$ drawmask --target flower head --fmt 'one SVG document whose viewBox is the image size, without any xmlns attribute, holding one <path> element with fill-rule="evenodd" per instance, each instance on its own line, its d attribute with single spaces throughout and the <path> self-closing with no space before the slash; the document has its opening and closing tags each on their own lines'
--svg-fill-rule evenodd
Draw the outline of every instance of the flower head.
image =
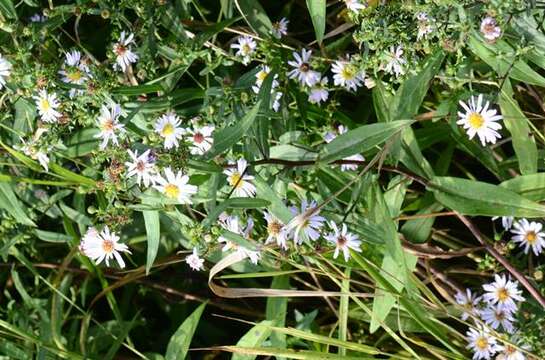
<svg viewBox="0 0 545 360">
<path fill-rule="evenodd" d="M 358 69 L 356 65 L 352 64 L 349 59 L 345 60 L 338 60 L 334 63 L 332 67 L 332 71 L 334 74 L 334 84 L 343 87 L 347 90 L 356 91 L 358 87 L 362 87 L 365 76 L 364 72 Z"/>
<path fill-rule="evenodd" d="M 463 307 L 464 311 L 461 316 L 461 318 L 464 322 L 466 320 L 471 316 L 475 316 L 479 315 L 479 311 L 476 306 L 481 302 L 481 298 L 472 293 L 470 289 L 466 289 L 466 293 L 458 292 L 455 296 L 455 301 Z"/>
<path fill-rule="evenodd" d="M 545 232 L 541 231 L 543 227 L 541 223 L 534 222 L 530 222 L 526 219 L 522 219 L 514 223 L 513 228 L 511 231 L 514 235 L 513 234 L 512 240 L 517 243 L 524 248 L 524 253 L 527 254 L 531 248 L 534 254 L 537 256 L 542 252 L 545 245 Z"/>
<path fill-rule="evenodd" d="M 495 274 L 495 281 L 489 284 L 482 285 L 486 292 L 483 297 L 485 301 L 492 305 L 496 305 L 500 309 L 512 312 L 517 311 L 517 305 L 514 301 L 524 301 L 524 299 L 521 295 L 522 291 L 518 289 L 518 282 L 514 281 L 508 280 L 507 276 L 503 275 L 502 276 Z"/>
<path fill-rule="evenodd" d="M 167 113 L 158 118 L 155 124 L 155 130 L 164 140 L 164 145 L 165 149 L 170 149 L 175 146 L 176 147 L 180 146 L 178 140 L 181 139 L 185 132 L 184 128 L 179 128 L 181 121 L 178 116 L 174 113 Z"/>
<path fill-rule="evenodd" d="M 348 10 L 356 13 L 363 9 L 365 9 L 367 6 L 366 1 L 358 0 L 344 0 L 344 2 Z"/>
<path fill-rule="evenodd" d="M 509 216 L 502 216 L 501 218 L 502 224 L 502 226 L 506 232 L 508 230 L 513 226 L 514 218 L 515 217 Z M 494 221 L 498 219 L 500 217 L 496 216 L 491 218 Z"/>
<path fill-rule="evenodd" d="M 480 26 L 480 30 L 487 41 L 493 42 L 498 39 L 501 35 L 502 32 L 500 27 L 497 24 L 496 20 L 492 17 L 488 16 L 483 19 Z"/>
<path fill-rule="evenodd" d="M 106 225 L 100 234 L 96 229 L 92 227 L 88 229 L 81 241 L 80 246 L 80 251 L 93 260 L 98 266 L 104 259 L 108 267 L 109 265 L 109 260 L 115 257 L 120 267 L 124 268 L 125 264 L 120 254 L 122 252 L 131 253 L 126 245 L 119 242 L 119 237 L 114 232 L 110 232 L 109 228 Z"/>
<path fill-rule="evenodd" d="M 271 70 L 269 66 L 265 65 L 261 65 L 260 70 L 256 73 L 255 78 L 256 76 L 256 81 L 255 85 L 252 86 L 252 91 L 253 89 L 254 93 L 258 94 L 264 81 L 270 72 Z M 275 89 L 279 84 L 277 80 L 279 74 L 275 74 L 274 77 L 272 84 L 271 91 Z"/>
<path fill-rule="evenodd" d="M 132 152 L 129 148 L 128 153 L 132 161 L 126 162 L 125 164 L 127 167 L 127 177 L 137 177 L 137 184 L 141 185 L 142 181 L 147 188 L 154 183 L 155 169 L 154 163 L 150 161 L 149 155 L 151 150 L 147 150 L 138 157 L 138 151 Z"/>
<path fill-rule="evenodd" d="M 347 226 L 343 223 L 340 230 L 335 223 L 331 220 L 330 226 L 334 231 L 325 236 L 325 239 L 336 246 L 333 256 L 335 260 L 338 256 L 340 251 L 342 251 L 344 256 L 345 261 L 348 261 L 350 256 L 350 249 L 351 249 L 357 252 L 361 252 L 361 247 L 360 249 L 361 242 L 355 234 L 348 232 Z"/>
<path fill-rule="evenodd" d="M 310 103 L 317 104 L 327 101 L 329 94 L 327 87 L 328 83 L 328 79 L 325 75 L 321 80 L 317 81 L 310 89 L 308 100 Z"/>
<path fill-rule="evenodd" d="M 496 360 L 525 360 L 526 358 L 522 350 L 526 350 L 526 351 L 530 350 L 530 347 L 526 345 L 520 345 L 520 340 L 516 336 L 511 339 L 510 343 L 505 342 L 497 345 L 496 350 L 497 348 L 498 355 L 496 356 Z"/>
<path fill-rule="evenodd" d="M 34 95 L 35 103 L 42 121 L 49 123 L 57 122 L 62 115 L 61 113 L 56 110 L 60 107 L 60 104 L 55 93 L 49 93 L 43 88 L 36 97 Z"/>
<path fill-rule="evenodd" d="M 405 73 L 404 67 L 406 66 L 407 62 L 403 56 L 404 52 L 402 46 L 391 46 L 388 54 L 387 55 L 388 60 L 385 66 L 384 65 L 384 70 L 386 73 L 393 74 L 397 77 Z"/>
<path fill-rule="evenodd" d="M 497 348 L 497 342 L 496 338 L 492 336 L 486 328 L 482 328 L 478 329 L 471 328 L 466 332 L 468 344 L 467 348 L 474 352 L 473 356 L 473 360 L 486 359 L 490 359 L 492 355 L 496 354 Z"/>
<path fill-rule="evenodd" d="M 134 34 L 130 33 L 127 37 L 126 31 L 122 31 L 119 38 L 118 42 L 113 45 L 113 51 L 116 57 L 116 61 L 113 66 L 114 70 L 121 69 L 124 73 L 132 63 L 136 63 L 138 59 L 138 55 L 132 51 L 131 46 L 134 42 Z"/>
<path fill-rule="evenodd" d="M 432 32 L 433 32 L 433 26 L 431 25 L 431 21 L 427 13 L 423 12 L 419 12 L 416 16 L 416 17 L 418 21 L 418 27 L 417 40 L 428 37 L 426 36 Z"/>
<path fill-rule="evenodd" d="M 101 149 L 105 149 L 109 142 L 111 141 L 113 144 L 118 145 L 118 133 L 122 133 L 125 132 L 124 125 L 119 122 L 119 118 L 121 114 L 121 106 L 115 103 L 111 103 L 109 109 L 105 104 L 101 108 L 100 114 L 97 120 L 100 131 L 95 137 L 98 138 L 102 138 L 102 142 L 100 146 Z"/>
<path fill-rule="evenodd" d="M 2 89 L 6 82 L 6 78 L 10 76 L 12 67 L 11 63 L 5 58 L 0 54 L 0 89 Z"/>
<path fill-rule="evenodd" d="M 320 230 L 323 225 L 325 218 L 319 215 L 320 210 L 318 209 L 315 201 L 313 201 L 309 204 L 306 200 L 302 200 L 300 211 L 295 207 L 290 207 L 290 210 L 295 217 L 288 223 L 287 228 L 293 235 L 294 244 L 298 245 L 302 244 L 305 239 L 309 239 L 313 241 L 317 240 L 320 236 Z"/>
<path fill-rule="evenodd" d="M 241 36 L 237 38 L 237 43 L 231 44 L 231 48 L 237 49 L 236 55 L 242 57 L 244 66 L 250 63 L 252 54 L 254 53 L 257 46 L 257 44 L 253 38 L 249 36 Z"/>
<path fill-rule="evenodd" d="M 62 78 L 62 81 L 69 84 L 80 85 L 84 84 L 91 76 L 89 68 L 86 64 L 81 61 L 81 54 L 78 50 L 74 50 L 65 54 L 65 61 L 62 68 L 59 72 Z M 77 94 L 82 94 L 84 90 L 80 89 L 74 89 L 74 88 L 70 90 L 70 97 L 73 97 Z"/>
<path fill-rule="evenodd" d="M 196 246 L 195 248 L 194 246 L 192 254 L 186 257 L 185 259 L 186 263 L 194 270 L 199 271 L 204 269 L 203 263 L 204 265 L 204 259 L 200 258 L 198 254 Z"/>
<path fill-rule="evenodd" d="M 185 130 L 191 142 L 190 153 L 194 155 L 202 155 L 208 151 L 212 147 L 214 139 L 212 135 L 215 129 L 214 126 L 203 126 L 201 127 L 195 127 L 192 129 L 187 129 Z"/>
<path fill-rule="evenodd" d="M 245 229 L 243 229 L 239 218 L 236 216 L 228 216 L 224 214 L 220 217 L 220 225 L 225 229 L 231 232 L 242 236 L 249 241 L 250 235 L 254 225 L 253 220 L 249 217 L 247 225 Z M 257 264 L 261 256 L 260 252 L 258 251 L 251 250 L 228 239 L 224 236 L 220 236 L 217 241 L 224 244 L 222 251 L 224 252 L 232 250 L 236 251 L 249 258 L 253 264 Z"/>
<path fill-rule="evenodd" d="M 497 115 L 497 111 L 489 108 L 489 104 L 488 100 L 483 107 L 483 96 L 481 93 L 476 99 L 473 95 L 467 104 L 462 101 L 459 102 L 465 111 L 466 113 L 458 112 L 459 119 L 456 124 L 462 125 L 467 131 L 470 140 L 476 135 L 479 137 L 482 145 L 485 146 L 487 142 L 494 144 L 501 136 L 497 131 L 503 127 L 497 121 L 502 119 L 502 115 Z"/>
<path fill-rule="evenodd" d="M 287 35 L 289 21 L 284 17 L 279 20 L 279 21 L 272 24 L 272 28 L 271 32 L 275 38 L 280 39 L 282 36 Z"/>
<path fill-rule="evenodd" d="M 153 186 L 168 198 L 182 204 L 191 204 L 191 195 L 195 194 L 198 190 L 197 186 L 188 184 L 189 176 L 185 175 L 180 171 L 175 174 L 170 167 L 164 169 L 165 178 L 159 175 L 154 178 L 157 184 Z"/>
<path fill-rule="evenodd" d="M 267 223 L 267 232 L 268 236 L 266 242 L 267 243 L 276 242 L 282 249 L 287 250 L 287 241 L 288 233 L 286 228 L 284 224 L 280 220 L 270 213 L 265 211 L 263 215 Z"/>
<path fill-rule="evenodd" d="M 245 159 L 239 159 L 236 164 L 236 168 L 229 168 L 223 171 L 226 176 L 227 176 L 227 180 L 230 186 L 234 188 L 233 195 L 240 197 L 254 197 L 256 192 L 256 188 L 251 182 L 255 177 L 246 174 L 247 163 Z"/>
<path fill-rule="evenodd" d="M 484 322 L 489 326 L 496 330 L 501 326 L 508 333 L 513 333 L 515 329 L 514 328 L 513 323 L 515 320 L 512 313 L 503 309 L 490 306 L 482 311 L 481 312 L 481 317 Z"/>
<path fill-rule="evenodd" d="M 302 49 L 301 56 L 297 52 L 293 52 L 293 56 L 295 60 L 288 61 L 288 64 L 294 68 L 290 71 L 288 73 L 289 78 L 293 78 L 298 80 L 302 85 L 312 86 L 319 81 L 320 77 L 319 73 L 311 69 L 310 60 L 312 52 L 311 50 Z"/>
</svg>

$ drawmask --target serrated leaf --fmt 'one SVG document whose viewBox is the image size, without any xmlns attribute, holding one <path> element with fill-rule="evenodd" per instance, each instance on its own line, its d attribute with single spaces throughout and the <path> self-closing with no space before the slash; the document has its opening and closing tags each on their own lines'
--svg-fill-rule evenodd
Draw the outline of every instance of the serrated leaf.
<svg viewBox="0 0 545 360">
<path fill-rule="evenodd" d="M 483 182 L 451 177 L 433 177 L 427 188 L 433 192 L 437 200 L 443 205 L 464 215 L 483 216 L 507 216 L 536 218 L 545 216 L 545 206 L 539 204 L 523 197 L 514 192 L 499 186 Z"/>
<path fill-rule="evenodd" d="M 165 360 L 182 360 L 186 359 L 190 344 L 202 314 L 207 303 L 203 303 L 188 317 L 184 321 L 170 339 L 165 356 Z"/>
<path fill-rule="evenodd" d="M 356 128 L 336 137 L 333 141 L 325 145 L 320 154 L 320 162 L 324 163 L 328 163 L 370 150 L 376 146 L 381 144 L 405 127 L 410 125 L 415 121 L 411 120 L 399 120 L 386 123 L 377 123 L 366 125 Z"/>
</svg>

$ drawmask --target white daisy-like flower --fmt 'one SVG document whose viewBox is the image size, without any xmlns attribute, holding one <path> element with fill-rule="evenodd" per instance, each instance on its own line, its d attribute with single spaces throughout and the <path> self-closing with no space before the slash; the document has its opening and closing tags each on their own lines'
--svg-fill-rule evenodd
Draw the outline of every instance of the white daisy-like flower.
<svg viewBox="0 0 545 360">
<path fill-rule="evenodd" d="M 10 77 L 12 67 L 11 63 L 4 57 L 0 53 L 0 89 L 1 89 L 5 86 L 6 82 L 6 78 Z"/>
<path fill-rule="evenodd" d="M 80 246 L 80 251 L 85 255 L 95 261 L 98 266 L 104 259 L 108 267 L 109 265 L 109 260 L 115 257 L 120 267 L 124 268 L 125 264 L 121 256 L 120 252 L 132 253 L 128 250 L 128 246 L 119 242 L 119 237 L 114 232 L 110 232 L 109 228 L 106 225 L 100 234 L 96 229 L 92 227 L 88 229 L 81 241 Z"/>
<path fill-rule="evenodd" d="M 198 188 L 196 186 L 188 184 L 189 176 L 185 175 L 180 171 L 175 174 L 169 166 L 164 169 L 165 178 L 159 175 L 155 177 L 155 181 L 157 184 L 153 186 L 168 198 L 174 200 L 182 204 L 191 204 L 192 202 L 190 197 L 197 192 Z"/>
<path fill-rule="evenodd" d="M 467 348 L 473 351 L 473 360 L 485 359 L 488 360 L 496 353 L 497 349 L 497 342 L 496 338 L 492 336 L 486 328 L 474 329 L 476 328 L 471 328 L 466 332 L 468 344 Z"/>
<path fill-rule="evenodd" d="M 138 59 L 138 55 L 132 51 L 131 46 L 134 42 L 134 34 L 130 33 L 127 37 L 126 31 L 122 31 L 119 38 L 118 42 L 113 45 L 113 51 L 116 57 L 116 61 L 113 66 L 114 70 L 120 69 L 124 72 L 132 63 L 136 63 Z"/>
<path fill-rule="evenodd" d="M 94 138 L 102 138 L 102 142 L 100 145 L 100 149 L 105 149 L 110 141 L 115 145 L 118 145 L 118 134 L 125 132 L 124 125 L 119 122 L 119 118 L 121 114 L 121 106 L 116 103 L 111 103 L 109 109 L 105 104 L 101 108 L 100 114 L 97 120 L 100 131 Z"/>
<path fill-rule="evenodd" d="M 512 334 L 515 330 L 513 324 L 515 320 L 512 313 L 502 309 L 490 306 L 485 309 L 481 311 L 481 317 L 484 322 L 489 326 L 496 330 L 501 326 L 508 333 Z"/>
<path fill-rule="evenodd" d="M 497 349 L 498 355 L 496 356 L 496 360 L 525 360 L 526 357 L 522 350 L 530 351 L 530 347 L 526 345 L 519 345 L 520 340 L 515 337 L 511 339 L 510 343 L 502 343 L 497 345 Z"/>
<path fill-rule="evenodd" d="M 359 86 L 360 88 L 363 84 L 365 76 L 364 72 L 359 70 L 349 59 L 344 60 L 338 60 L 333 64 L 332 69 L 334 81 L 334 85 L 341 86 L 348 90 L 356 91 Z"/>
<path fill-rule="evenodd" d="M 256 193 L 256 188 L 251 182 L 255 177 L 246 174 L 245 172 L 247 168 L 247 161 L 244 159 L 239 159 L 236 164 L 236 168 L 228 168 L 223 172 L 227 176 L 227 180 L 230 186 L 234 187 L 233 194 L 238 197 L 254 197 Z"/>
<path fill-rule="evenodd" d="M 76 85 L 81 85 L 85 83 L 91 76 L 87 65 L 81 62 L 81 54 L 78 50 L 74 50 L 65 54 L 65 61 L 61 70 L 58 70 L 63 82 Z M 70 97 L 73 97 L 77 94 L 82 94 L 84 90 L 80 89 L 70 89 Z"/>
<path fill-rule="evenodd" d="M 455 296 L 455 300 L 457 304 L 461 305 L 464 310 L 460 318 L 464 321 L 466 320 L 471 316 L 477 316 L 480 314 L 480 310 L 477 307 L 481 301 L 481 297 L 476 295 L 472 293 L 470 289 L 466 289 L 465 293 L 459 291 Z"/>
<path fill-rule="evenodd" d="M 483 296 L 484 300 L 490 304 L 495 305 L 499 308 L 511 312 L 515 312 L 517 309 L 517 305 L 514 301 L 524 301 L 524 299 L 521 295 L 522 291 L 518 289 L 518 282 L 509 280 L 505 275 L 499 276 L 501 275 L 495 274 L 495 281 L 489 284 L 483 285 L 483 289 L 487 292 Z"/>
<path fill-rule="evenodd" d="M 194 246 L 192 254 L 186 257 L 185 259 L 186 263 L 191 267 L 192 270 L 199 271 L 204 269 L 204 259 L 200 258 L 198 254 L 196 246 L 195 248 Z"/>
<path fill-rule="evenodd" d="M 501 218 L 502 224 L 502 226 L 506 232 L 508 230 L 513 226 L 514 218 L 515 217 L 509 216 L 502 216 Z M 494 221 L 498 219 L 500 217 L 496 216 L 494 217 L 492 217 L 492 221 Z"/>
<path fill-rule="evenodd" d="M 471 140 L 476 134 L 484 147 L 488 141 L 489 142 L 495 145 L 497 139 L 501 138 L 501 136 L 498 132 L 502 127 L 498 121 L 502 120 L 502 116 L 497 114 L 497 111 L 493 109 L 489 109 L 490 104 L 487 100 L 483 107 L 483 96 L 481 93 L 476 99 L 473 95 L 467 104 L 461 100 L 459 103 L 466 112 L 458 112 L 459 119 L 456 124 L 463 126 Z"/>
<path fill-rule="evenodd" d="M 279 21 L 272 24 L 272 28 L 271 32 L 273 36 L 279 39 L 283 36 L 287 35 L 289 21 L 284 17 L 279 20 Z"/>
<path fill-rule="evenodd" d="M 249 218 L 247 224 L 246 229 L 243 229 L 240 220 L 237 216 L 226 216 L 224 213 L 223 216 L 220 216 L 220 225 L 225 229 L 236 234 L 243 236 L 245 239 L 250 240 L 250 234 L 253 228 L 254 223 L 252 218 Z M 218 242 L 224 243 L 222 250 L 222 252 L 233 250 L 242 254 L 249 258 L 253 264 L 257 264 L 261 256 L 260 252 L 258 251 L 251 250 L 232 241 L 227 239 L 223 236 L 218 237 Z"/>
<path fill-rule="evenodd" d="M 342 251 L 344 256 L 345 261 L 348 261 L 350 256 L 350 249 L 360 253 L 362 251 L 360 247 L 361 242 L 355 234 L 348 232 L 348 229 L 345 223 L 342 224 L 342 228 L 340 230 L 337 226 L 332 220 L 329 225 L 334 231 L 325 236 L 325 239 L 336 246 L 333 257 L 335 260 L 338 256 L 340 251 Z"/>
<path fill-rule="evenodd" d="M 265 65 L 261 65 L 260 70 L 256 73 L 255 78 L 256 76 L 256 81 L 255 85 L 252 86 L 252 91 L 253 89 L 254 93 L 258 94 L 264 81 L 270 72 L 271 70 L 269 66 Z M 279 84 L 277 80 L 279 74 L 275 74 L 273 80 L 271 89 L 274 90 Z"/>
<path fill-rule="evenodd" d="M 327 75 L 320 79 L 322 80 L 317 81 L 310 89 L 308 101 L 313 104 L 319 104 L 323 102 L 327 101 L 329 94 L 329 90 L 327 89 L 328 81 Z"/>
<path fill-rule="evenodd" d="M 139 156 L 137 149 L 133 152 L 129 148 L 128 153 L 132 160 L 124 163 L 127 168 L 127 177 L 137 177 L 137 183 L 139 186 L 143 182 L 144 186 L 148 187 L 154 183 L 155 177 L 155 168 L 154 163 L 150 161 L 150 149 L 147 150 Z"/>
<path fill-rule="evenodd" d="M 344 0 L 344 2 L 348 10 L 356 13 L 363 9 L 367 8 L 367 4 L 365 0 Z"/>
<path fill-rule="evenodd" d="M 298 245 L 302 244 L 305 239 L 309 239 L 313 241 L 317 240 L 320 236 L 320 229 L 322 228 L 325 218 L 319 215 L 320 210 L 316 209 L 317 205 L 315 201 L 311 201 L 310 205 L 306 200 L 303 200 L 301 204 L 300 213 L 296 206 L 289 207 L 294 217 L 287 225 L 287 229 L 293 236 L 294 243 Z"/>
<path fill-rule="evenodd" d="M 416 17 L 418 21 L 418 27 L 417 40 L 428 37 L 426 36 L 432 32 L 433 32 L 433 27 L 431 24 L 431 20 L 426 12 L 420 12 L 418 13 L 417 13 Z"/>
<path fill-rule="evenodd" d="M 45 169 L 46 173 L 48 170 L 48 165 L 50 160 L 47 154 L 47 153 L 44 152 L 40 150 L 36 150 L 34 146 L 31 144 L 25 143 L 23 139 L 23 146 L 19 147 L 19 149 L 23 151 L 24 154 L 39 162 L 41 166 Z"/>
<path fill-rule="evenodd" d="M 499 38 L 500 37 L 502 32 L 496 21 L 493 17 L 488 16 L 483 19 L 480 26 L 480 30 L 486 40 L 492 42 Z"/>
<path fill-rule="evenodd" d="M 171 112 L 162 115 L 161 117 L 156 120 L 155 126 L 155 130 L 164 140 L 164 145 L 165 149 L 170 149 L 175 146 L 176 147 L 180 146 L 178 140 L 182 138 L 185 133 L 184 129 L 180 127 L 181 120 L 175 113 Z"/>
<path fill-rule="evenodd" d="M 312 52 L 311 50 L 302 49 L 301 56 L 297 52 L 293 52 L 293 56 L 295 60 L 288 61 L 288 64 L 294 68 L 288 72 L 289 78 L 297 79 L 302 85 L 312 86 L 319 81 L 321 74 L 311 69 L 310 60 Z"/>
<path fill-rule="evenodd" d="M 287 247 L 287 241 L 288 233 L 286 228 L 284 224 L 280 220 L 270 213 L 265 211 L 263 214 L 265 219 L 267 222 L 267 232 L 268 236 L 265 243 L 267 244 L 272 242 L 276 242 L 276 244 L 286 251 Z"/>
<path fill-rule="evenodd" d="M 209 126 L 195 127 L 192 129 L 186 129 L 186 132 L 191 142 L 190 153 L 194 155 L 202 155 L 208 151 L 212 147 L 214 139 L 212 135 L 215 129 L 214 126 Z"/>
<path fill-rule="evenodd" d="M 342 164 L 341 167 L 341 171 L 353 171 L 357 170 L 359 165 L 356 163 L 352 164 L 348 163 L 350 164 Z M 362 155 L 358 154 L 355 154 L 350 156 L 343 159 L 343 160 L 352 161 L 364 161 L 365 159 Z M 328 143 L 330 142 L 337 137 L 337 133 L 329 132 L 324 136 L 324 140 Z M 341 125 L 339 125 L 337 129 L 339 135 L 342 134 L 346 133 L 348 130 L 345 126 Z"/>
<path fill-rule="evenodd" d="M 534 253 L 537 257 L 542 251 L 545 246 L 545 232 L 542 231 L 543 227 L 542 223 L 534 222 L 530 222 L 526 219 L 522 219 L 514 223 L 513 228 L 511 231 L 514 234 L 511 239 L 525 249 L 523 253 L 528 254 L 530 247 Z"/>
<path fill-rule="evenodd" d="M 407 63 L 406 59 L 403 57 L 404 51 L 402 46 L 391 46 L 389 51 L 387 55 L 388 60 L 383 70 L 387 73 L 395 75 L 397 77 L 405 73 L 405 67 Z"/>
<path fill-rule="evenodd" d="M 252 54 L 256 51 L 257 44 L 253 38 L 249 36 L 239 36 L 236 43 L 231 44 L 231 48 L 237 49 L 236 55 L 242 57 L 244 66 L 250 63 Z"/>
<path fill-rule="evenodd" d="M 49 123 L 57 122 L 62 115 L 61 113 L 56 110 L 60 107 L 60 104 L 55 93 L 49 93 L 44 89 L 42 89 L 37 96 L 34 96 L 35 103 L 42 121 Z"/>
</svg>

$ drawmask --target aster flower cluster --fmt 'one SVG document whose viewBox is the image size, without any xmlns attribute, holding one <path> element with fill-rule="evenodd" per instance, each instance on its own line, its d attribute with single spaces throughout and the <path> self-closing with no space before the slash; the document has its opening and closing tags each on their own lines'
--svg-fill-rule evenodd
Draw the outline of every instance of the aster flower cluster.
<svg viewBox="0 0 545 360">
<path fill-rule="evenodd" d="M 518 288 L 518 282 L 510 280 L 508 276 L 496 274 L 493 282 L 483 285 L 484 295 L 480 296 L 475 295 L 469 288 L 464 293 L 460 292 L 456 294 L 455 299 L 457 303 L 464 310 L 460 318 L 465 321 L 470 318 L 475 321 L 475 327 L 471 327 L 467 332 L 468 348 L 472 351 L 474 360 L 485 359 L 490 359 L 496 354 L 497 358 L 514 359 L 526 359 L 522 350 L 527 350 L 526 346 L 519 345 L 519 337 L 516 333 L 515 324 L 519 303 L 523 301 L 522 292 Z M 492 331 L 507 333 L 509 341 L 492 334 Z"/>
</svg>

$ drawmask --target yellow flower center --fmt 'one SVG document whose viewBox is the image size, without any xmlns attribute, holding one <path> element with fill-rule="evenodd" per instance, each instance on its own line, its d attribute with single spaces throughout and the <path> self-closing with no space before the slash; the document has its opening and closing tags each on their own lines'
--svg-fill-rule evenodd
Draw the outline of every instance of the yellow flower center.
<svg viewBox="0 0 545 360">
<path fill-rule="evenodd" d="M 275 236 L 279 234 L 282 228 L 282 224 L 277 221 L 272 221 L 272 222 L 268 224 L 267 229 L 268 233 L 271 235 Z"/>
<path fill-rule="evenodd" d="M 532 245 L 536 242 L 537 238 L 537 236 L 535 232 L 533 231 L 528 231 L 526 235 L 526 239 L 529 244 Z"/>
<path fill-rule="evenodd" d="M 482 115 L 478 113 L 474 112 L 473 112 L 469 115 L 468 119 L 470 126 L 475 129 L 479 129 L 483 126 L 485 121 Z"/>
<path fill-rule="evenodd" d="M 164 138 L 165 137 L 172 135 L 174 133 L 174 129 L 175 130 L 173 125 L 169 123 L 167 123 L 163 128 L 161 132 L 161 134 Z"/>
<path fill-rule="evenodd" d="M 484 337 L 479 337 L 475 343 L 476 347 L 480 350 L 483 350 L 487 349 L 488 345 L 488 340 Z"/>
<path fill-rule="evenodd" d="M 44 98 L 40 100 L 40 106 L 43 111 L 47 111 L 51 109 L 51 106 L 49 102 L 46 98 Z"/>
<path fill-rule="evenodd" d="M 102 247 L 103 251 L 106 253 L 111 253 L 114 249 L 114 245 L 112 241 L 108 240 L 103 240 Z"/>
<path fill-rule="evenodd" d="M 341 73 L 342 78 L 346 80 L 350 80 L 354 78 L 356 73 L 356 69 L 351 65 L 347 65 L 342 68 Z"/>
<path fill-rule="evenodd" d="M 73 70 L 73 71 L 67 73 L 67 77 L 70 81 L 75 82 L 79 81 L 82 77 L 82 75 L 81 71 L 77 70 Z"/>
<path fill-rule="evenodd" d="M 249 45 L 247 44 L 243 44 L 241 48 L 242 53 L 245 54 L 249 54 L 251 51 L 251 49 Z"/>
<path fill-rule="evenodd" d="M 263 82 L 267 76 L 268 74 L 268 73 L 262 70 L 263 71 L 261 71 L 257 73 L 257 77 L 258 81 Z"/>
<path fill-rule="evenodd" d="M 101 125 L 102 130 L 106 132 L 111 131 L 113 131 L 114 125 L 112 119 L 108 119 L 108 120 L 103 121 Z"/>
<path fill-rule="evenodd" d="M 238 172 L 234 172 L 229 178 L 228 180 L 230 185 L 236 188 L 240 188 L 243 184 L 242 175 Z"/>
<path fill-rule="evenodd" d="M 178 198 L 179 193 L 180 191 L 177 185 L 169 183 L 164 188 L 165 195 L 170 198 Z"/>
<path fill-rule="evenodd" d="M 501 288 L 497 290 L 497 296 L 500 302 L 504 302 L 505 301 L 509 298 L 509 294 L 506 288 Z"/>
</svg>

